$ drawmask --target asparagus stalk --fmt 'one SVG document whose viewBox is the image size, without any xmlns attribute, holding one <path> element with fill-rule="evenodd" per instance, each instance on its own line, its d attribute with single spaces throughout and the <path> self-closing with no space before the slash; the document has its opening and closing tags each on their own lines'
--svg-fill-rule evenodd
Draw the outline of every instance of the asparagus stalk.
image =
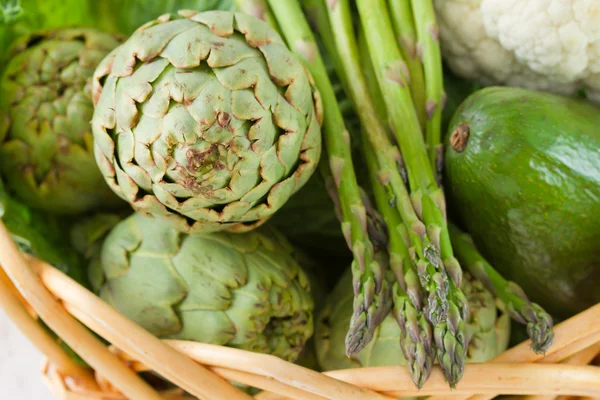
<svg viewBox="0 0 600 400">
<path fill-rule="evenodd" d="M 422 295 L 418 277 L 410 258 L 409 250 L 405 242 L 408 234 L 397 210 L 390 205 L 385 187 L 385 173 L 380 170 L 377 160 L 376 154 L 363 129 L 363 149 L 369 172 L 375 200 L 378 208 L 387 226 L 388 242 L 389 264 L 397 280 L 393 287 L 392 293 L 394 306 L 393 310 L 394 316 L 401 330 L 400 344 L 411 374 L 412 379 L 417 387 L 421 388 L 430 375 L 434 357 L 433 333 L 430 324 L 420 310 L 422 309 Z"/>
<path fill-rule="evenodd" d="M 425 75 L 426 107 L 427 120 L 426 125 L 426 139 L 431 166 L 439 182 L 443 165 L 443 148 L 441 142 L 441 118 L 445 100 L 441 53 L 439 43 L 439 31 L 436 20 L 432 0 L 412 0 L 412 8 L 416 24 L 418 40 L 417 53 L 422 61 Z"/>
<path fill-rule="evenodd" d="M 436 324 L 434 331 L 438 352 L 438 360 L 450 385 L 455 386 L 462 376 L 468 343 L 465 322 L 468 318 L 469 310 L 466 298 L 459 288 L 462 277 L 461 267 L 454 256 L 448 232 L 445 213 L 445 202 L 443 193 L 438 186 L 428 159 L 424 141 L 405 75 L 406 66 L 402 59 L 394 38 L 390 20 L 383 0 L 357 0 L 358 9 L 366 39 L 368 50 L 372 59 L 378 82 L 386 105 L 389 118 L 404 158 L 414 207 L 425 223 L 429 238 L 441 254 L 445 268 L 452 279 L 449 279 L 449 299 L 448 319 L 442 324 Z"/>
<path fill-rule="evenodd" d="M 539 305 L 530 301 L 520 286 L 513 282 L 505 280 L 484 258 L 476 248 L 471 237 L 450 222 L 449 226 L 452 242 L 458 257 L 476 279 L 480 281 L 493 293 L 505 303 L 512 318 L 527 326 L 527 332 L 532 342 L 531 347 L 536 354 L 545 353 L 552 344 L 554 338 L 552 317 Z"/>
<path fill-rule="evenodd" d="M 326 6 L 323 0 L 302 0 L 301 3 L 303 9 L 313 30 L 318 34 L 334 66 L 335 72 L 344 88 L 348 88 L 347 78 L 342 67 L 340 58 L 337 53 L 334 40 L 330 35 L 326 34 L 326 32 L 331 32 L 331 28 L 327 13 Z"/>
<path fill-rule="evenodd" d="M 361 70 L 357 45 L 354 39 L 355 35 L 352 25 L 350 5 L 348 0 L 340 0 L 327 6 L 332 32 L 322 32 L 327 36 L 334 38 L 339 59 L 344 70 L 343 75 L 347 76 L 348 91 L 358 113 L 366 136 L 363 140 L 363 149 L 368 144 L 373 147 L 382 179 L 388 198 L 388 202 L 395 205 L 402 218 L 401 224 L 405 222 L 413 261 L 417 265 L 420 281 L 428 293 L 427 314 L 433 324 L 445 320 L 448 308 L 448 279 L 443 268 L 438 252 L 428 239 L 425 225 L 418 217 L 411 202 L 410 196 L 400 173 L 401 158 L 397 147 L 390 143 L 386 129 L 377 115 Z M 417 280 L 414 285 L 420 285 Z M 389 228 L 396 229 L 396 225 Z"/>
<path fill-rule="evenodd" d="M 408 68 L 410 76 L 410 89 L 421 127 L 425 128 L 427 118 L 425 94 L 425 84 L 423 66 L 417 54 L 417 34 L 411 4 L 411 0 L 388 0 L 390 16 L 397 39 L 399 48 Z"/>
<path fill-rule="evenodd" d="M 318 50 L 317 44 L 307 21 L 303 14 L 298 0 L 269 0 L 269 4 L 275 16 L 291 50 L 296 53 L 311 73 L 322 98 L 324 109 L 324 136 L 329 165 L 334 178 L 343 219 L 342 229 L 354 256 L 352 267 L 353 274 L 354 310 L 346 340 L 346 349 L 348 356 L 358 352 L 372 339 L 373 332 L 385 311 L 384 276 L 384 269 L 374 258 L 374 250 L 367 231 L 367 212 L 362 200 L 351 156 L 350 143 L 350 136 L 346 128 L 324 65 Z"/>
</svg>

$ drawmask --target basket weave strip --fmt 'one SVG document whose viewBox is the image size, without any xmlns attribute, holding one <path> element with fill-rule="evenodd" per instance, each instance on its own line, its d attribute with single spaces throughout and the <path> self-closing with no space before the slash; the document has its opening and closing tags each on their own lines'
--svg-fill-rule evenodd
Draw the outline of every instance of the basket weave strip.
<svg viewBox="0 0 600 400">
<path fill-rule="evenodd" d="M 23 297 L 15 295 L 16 289 L 3 270 L 0 267 L 0 304 L 6 314 L 21 330 L 28 340 L 32 343 L 42 352 L 53 359 L 54 363 L 67 375 L 80 382 L 84 386 L 97 389 L 98 388 L 89 370 L 83 368 L 74 362 L 70 356 L 66 353 L 49 333 L 43 329 L 37 321 L 33 319 L 30 311 L 25 307 Z"/>
<path fill-rule="evenodd" d="M 570 381 L 566 374 L 579 374 L 580 370 L 557 366 L 537 368 L 530 364 L 470 364 L 466 367 L 469 373 L 452 393 L 455 395 L 477 393 L 489 393 L 499 389 L 505 390 L 505 381 L 509 380 L 513 383 L 508 394 L 517 393 L 551 393 L 555 395 L 562 393 L 579 394 L 583 393 L 590 394 L 589 389 L 580 386 L 580 382 Z M 436 371 L 437 377 L 431 376 L 436 385 L 427 385 L 419 391 L 414 388 L 406 373 L 404 368 L 400 367 L 400 371 L 391 371 L 394 375 L 392 380 L 396 385 L 410 389 L 385 394 L 395 397 L 400 396 L 422 396 L 440 392 L 444 393 L 448 392 L 447 384 L 443 381 L 441 370 Z M 370 383 L 365 383 L 361 379 L 368 375 L 370 380 L 377 380 L 380 373 L 387 373 L 397 367 L 359 369 L 328 372 L 340 379 L 349 381 L 356 385 L 370 387 Z M 569 358 L 565 364 L 574 365 L 583 365 L 588 363 L 593 359 L 600 349 L 600 342 Z M 182 342 L 174 341 L 169 343 L 194 358 L 193 353 L 202 354 L 202 347 L 207 347 L 206 353 L 212 353 L 217 346 L 205 345 L 189 342 Z M 243 375 L 236 375 L 234 370 L 230 368 L 213 368 L 217 373 L 226 378 L 254 386 L 252 379 L 247 378 Z M 117 350 L 118 354 L 138 371 L 144 371 L 149 370 L 140 364 L 136 363 L 125 354 Z M 584 385 L 592 383 L 591 389 L 600 394 L 600 390 L 594 380 L 594 376 L 588 377 L 580 375 Z M 290 398 L 323 399 L 319 396 L 315 397 L 306 393 L 289 393 Z M 553 374 L 561 375 L 553 386 L 544 385 L 545 380 Z M 244 358 L 246 352 L 234 349 L 228 349 L 234 356 L 237 352 L 242 353 L 239 358 Z M 594 374 L 600 373 L 600 369 L 593 367 L 589 370 Z M 534 369 L 535 379 L 531 379 L 527 373 Z M 270 390 L 267 385 L 255 385 L 266 390 Z M 286 397 L 282 395 L 278 397 L 272 395 L 268 397 L 282 399 Z M 371 387 L 376 390 L 388 390 L 378 387 Z M 490 376 L 482 382 L 481 376 Z M 206 356 L 201 359 L 206 361 L 211 358 Z M 220 361 L 220 365 L 228 362 Z M 254 378 L 260 376 L 252 374 Z M 506 370 L 511 372 L 505 375 Z M 339 374 L 348 376 L 335 376 Z M 497 381 L 494 387 L 494 380 Z"/>
<path fill-rule="evenodd" d="M 327 398 L 321 396 L 309 393 L 297 388 L 283 384 L 276 380 L 269 377 L 228 368 L 214 367 L 211 369 L 224 378 L 233 381 L 242 383 L 271 392 L 280 393 L 284 393 L 288 395 L 293 399 L 322 400 Z M 111 349 L 121 356 L 128 365 L 137 372 L 145 372 L 151 369 L 138 362 L 131 359 L 125 353 L 113 348 Z"/>
<path fill-rule="evenodd" d="M 48 360 L 45 359 L 42 370 L 42 377 L 49 389 L 57 399 L 64 400 L 128 400 L 120 393 L 105 389 L 94 391 L 88 391 L 80 389 L 74 391 L 68 388 L 65 382 L 65 378 L 62 373 L 57 370 Z M 193 400 L 194 398 L 184 395 L 183 389 L 174 389 L 160 392 L 159 393 L 162 400 Z M 98 383 L 102 383 L 101 378 Z"/>
<path fill-rule="evenodd" d="M 597 355 L 600 354 L 600 342 L 599 342 L 575 354 L 564 361 L 565 364 L 572 365 L 586 365 L 592 362 Z M 524 396 L 521 400 L 554 400 L 557 396 L 547 395 L 548 396 L 540 395 L 532 395 L 528 396 Z"/>
<path fill-rule="evenodd" d="M 494 364 L 484 363 L 467 365 L 462 379 L 451 393 L 455 395 L 478 393 L 495 393 L 499 390 L 503 394 L 565 394 L 581 396 L 595 396 L 600 397 L 600 367 L 588 366 L 515 363 L 503 364 Z M 393 397 L 403 397 L 424 396 L 449 393 L 448 384 L 444 381 L 442 370 L 437 366 L 433 368 L 431 376 L 420 391 L 404 378 L 406 368 L 400 367 L 380 367 L 361 369 L 350 369 L 331 373 L 334 377 L 382 392 Z"/>
</svg>

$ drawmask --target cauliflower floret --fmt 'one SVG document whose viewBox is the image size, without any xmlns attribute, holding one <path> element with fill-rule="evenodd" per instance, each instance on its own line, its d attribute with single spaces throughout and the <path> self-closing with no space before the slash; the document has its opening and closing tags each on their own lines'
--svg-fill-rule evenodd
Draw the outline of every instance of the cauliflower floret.
<svg viewBox="0 0 600 400">
<path fill-rule="evenodd" d="M 459 75 L 480 81 L 485 84 L 505 84 L 555 92 L 568 95 L 584 88 L 592 101 L 600 101 L 600 0 L 434 0 L 440 28 L 442 52 L 449 66 Z"/>
</svg>

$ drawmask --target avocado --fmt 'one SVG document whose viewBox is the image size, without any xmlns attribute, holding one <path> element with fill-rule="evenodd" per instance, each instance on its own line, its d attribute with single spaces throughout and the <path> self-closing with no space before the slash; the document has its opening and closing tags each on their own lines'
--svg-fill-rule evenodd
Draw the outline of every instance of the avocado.
<svg viewBox="0 0 600 400">
<path fill-rule="evenodd" d="M 450 123 L 445 141 L 445 161 L 444 184 L 452 217 L 472 235 L 476 245 L 489 262 L 507 278 L 520 284 L 531 300 L 540 304 L 556 316 L 567 317 L 600 302 L 600 109 L 580 100 L 515 87 L 488 87 L 471 94 L 458 108 Z"/>
</svg>

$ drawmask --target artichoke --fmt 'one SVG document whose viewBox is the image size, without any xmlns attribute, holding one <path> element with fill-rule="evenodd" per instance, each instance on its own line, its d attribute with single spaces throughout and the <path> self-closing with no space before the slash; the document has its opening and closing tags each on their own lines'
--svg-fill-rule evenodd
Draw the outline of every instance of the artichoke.
<svg viewBox="0 0 600 400">
<path fill-rule="evenodd" d="M 183 233 L 204 233 L 224 230 L 246 231 L 262 224 L 308 181 L 315 169 L 321 154 L 320 120 L 322 106 L 310 75 L 285 45 L 279 35 L 264 22 L 254 17 L 228 11 L 181 11 L 177 14 L 166 14 L 142 26 L 124 43 L 103 60 L 95 72 L 94 85 L 95 110 L 92 122 L 97 163 L 110 187 L 139 213 L 166 220 Z"/>
<path fill-rule="evenodd" d="M 376 330 L 372 341 L 361 351 L 351 357 L 345 355 L 344 337 L 352 314 L 352 292 L 348 290 L 352 284 L 351 272 L 347 270 L 331 293 L 327 305 L 319 315 L 315 325 L 315 341 L 317 356 L 320 366 L 325 370 L 330 370 L 365 367 L 405 365 L 405 359 L 400 346 L 400 329 L 392 313 L 387 316 Z M 484 288 L 483 284 L 466 274 L 461 287 L 467 297 L 471 310 L 471 314 L 467 324 L 470 339 L 466 362 L 485 362 L 505 350 L 508 346 L 510 334 L 510 318 L 503 304 Z"/>
<path fill-rule="evenodd" d="M 24 36 L 15 42 L 10 53 L 10 59 L 3 73 L 0 88 L 0 107 L 5 110 L 6 117 L 0 120 L 0 169 L 6 184 L 27 206 L 56 214 L 75 214 L 99 208 L 110 208 L 124 203 L 113 193 L 105 182 L 96 165 L 92 145 L 93 139 L 90 126 L 93 110 L 91 91 L 91 78 L 97 65 L 119 42 L 115 36 L 92 29 L 55 29 Z"/>
<path fill-rule="evenodd" d="M 104 278 L 95 282 L 100 296 L 117 310 L 160 338 L 188 340 L 230 346 L 257 352 L 272 354 L 289 361 L 295 361 L 313 332 L 313 301 L 311 297 L 309 280 L 295 259 L 293 248 L 281 234 L 267 225 L 246 233 L 219 232 L 191 235 L 179 232 L 167 222 L 135 213 L 115 226 L 107 236 L 103 243 L 99 262 L 90 265 L 101 268 L 100 273 L 91 273 Z"/>
</svg>

